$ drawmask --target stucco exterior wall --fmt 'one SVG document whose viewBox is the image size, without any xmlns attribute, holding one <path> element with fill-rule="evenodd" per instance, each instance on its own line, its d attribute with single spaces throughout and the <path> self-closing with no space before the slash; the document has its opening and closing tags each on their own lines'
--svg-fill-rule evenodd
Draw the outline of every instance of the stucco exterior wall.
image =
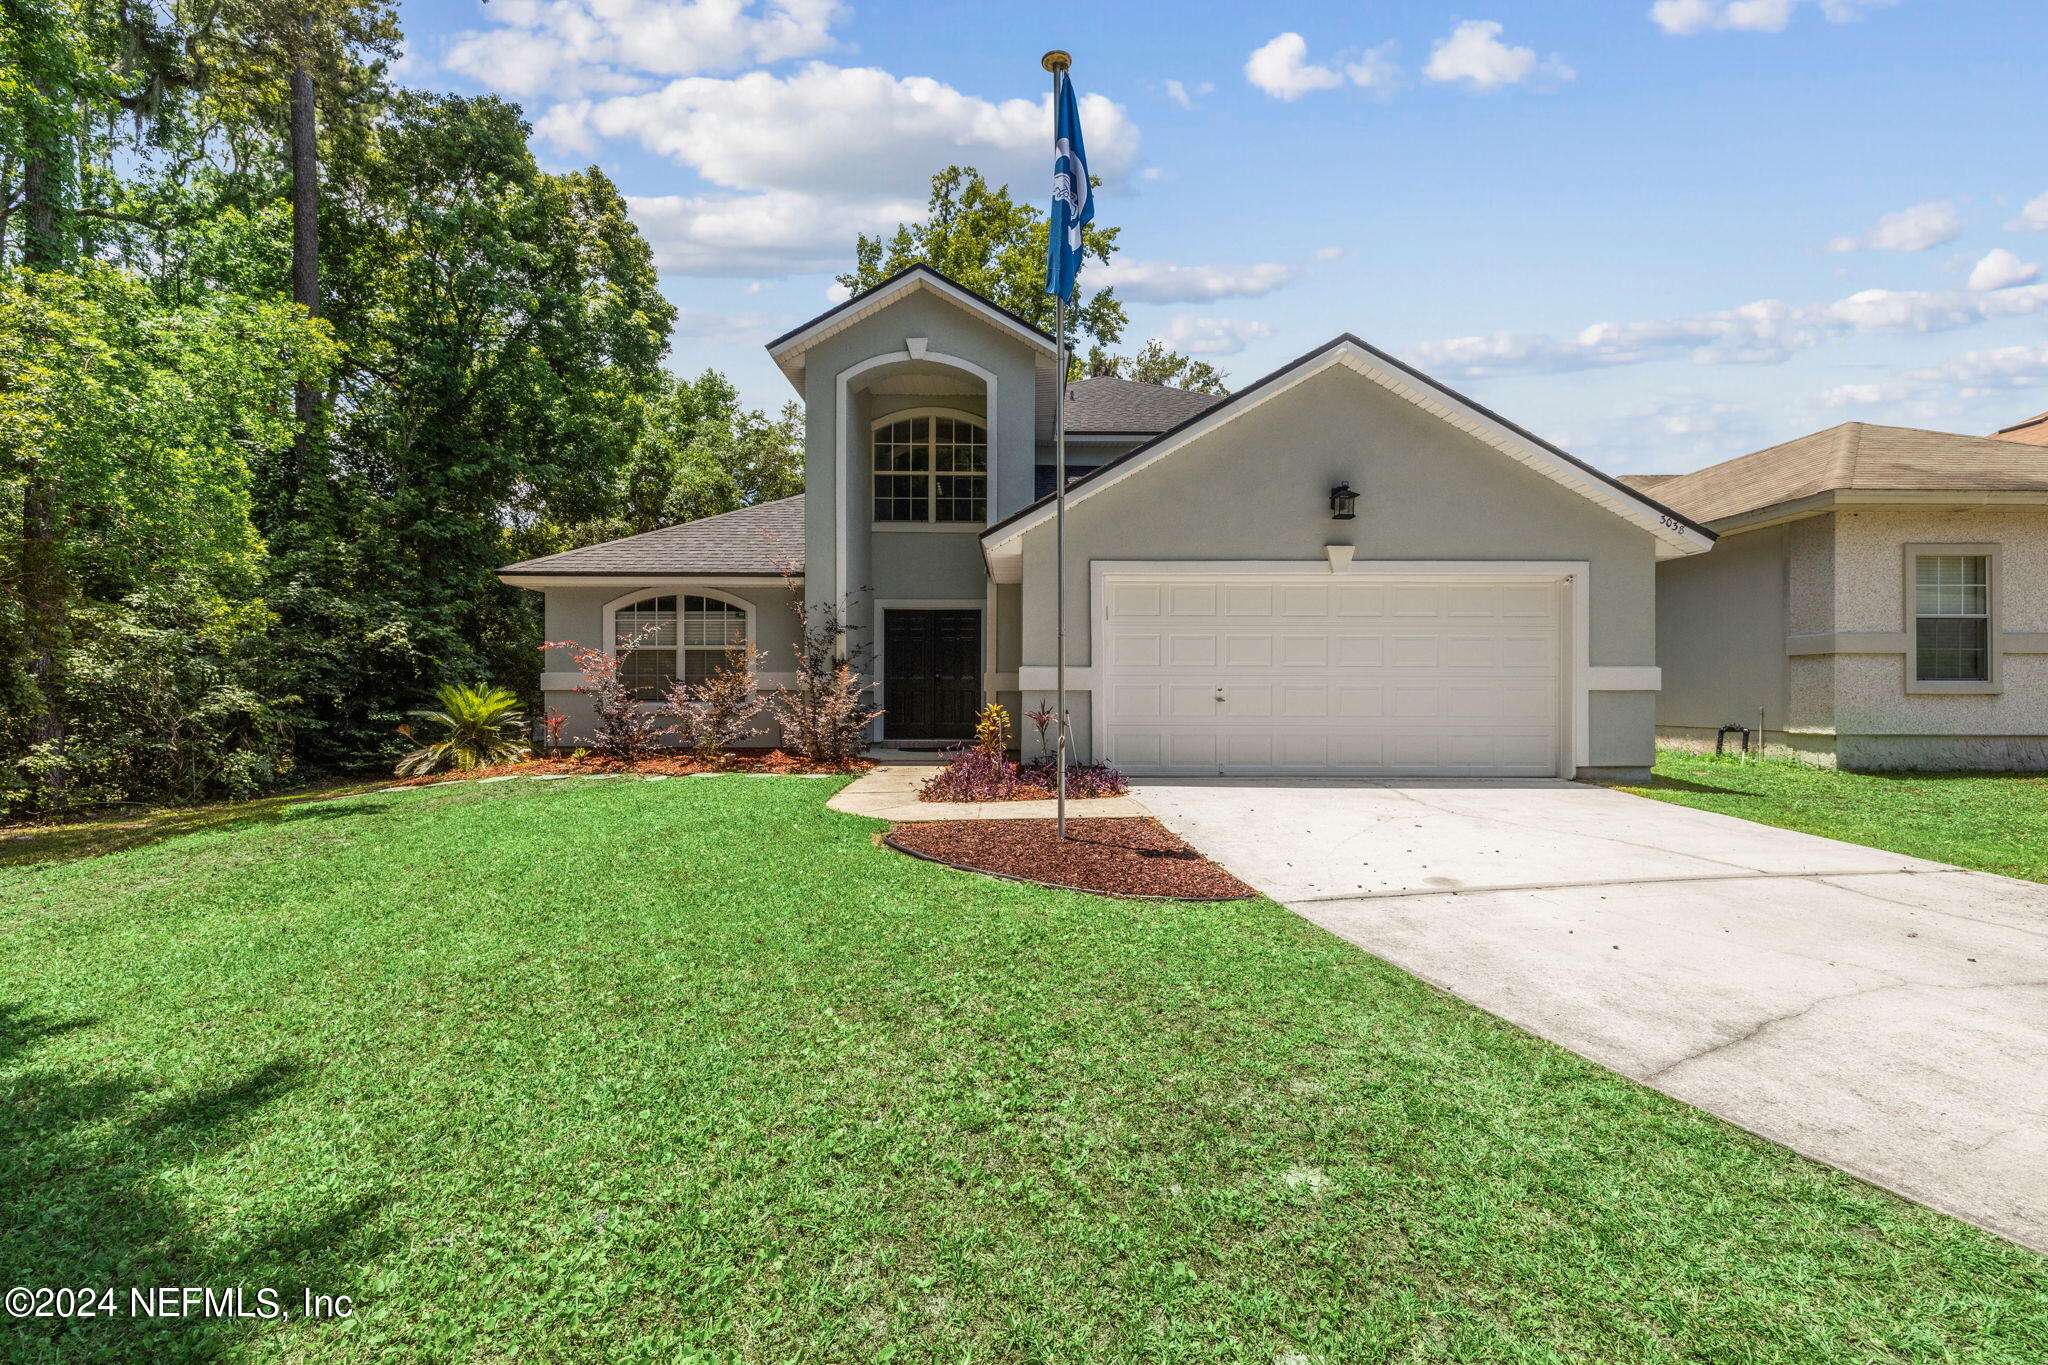
<svg viewBox="0 0 2048 1365">
<path fill-rule="evenodd" d="M 1653 537 L 1351 371 L 1339 368 L 1316 375 L 1069 510 L 1068 658 L 1071 664 L 1090 664 L 1089 567 L 1098 560 L 1285 560 L 1325 562 L 1327 544 L 1352 543 L 1358 560 L 1588 560 L 1591 662 L 1596 665 L 1646 665 L 1654 663 L 1656 595 Z M 1049 523 L 1027 532 L 1023 546 L 1023 662 L 1028 666 L 1054 663 L 1053 530 Z M 1592 750 L 1617 757 L 1609 767 L 1647 764 L 1653 743 L 1654 693 L 1632 702 L 1603 702 L 1593 707 Z M 1327 489 L 1346 479 L 1362 494 L 1356 520 L 1336 523 L 1329 515 Z M 1087 739 L 1086 707 L 1074 709 L 1075 735 Z"/>
<path fill-rule="evenodd" d="M 1725 724 L 1754 725 L 1761 709 L 1768 727 L 1783 728 L 1787 720 L 1787 527 L 1783 525 L 1724 537 L 1709 554 L 1662 562 L 1658 567 L 1657 662 L 1664 672 L 1656 712 L 1658 726 L 1713 730 Z"/>
<path fill-rule="evenodd" d="M 1710 554 L 1659 568 L 1660 654 L 1665 686 L 1658 727 L 1666 736 L 1707 742 L 1720 722 L 1754 723 L 1755 705 L 1765 705 L 1770 742 L 1853 767 L 2048 768 L 2048 508 L 1991 507 L 1842 509 L 1770 528 L 1725 536 Z M 1904 547 L 1914 544 L 1986 544 L 1997 548 L 1995 631 L 1999 691 L 1986 694 L 1934 694 L 1910 690 L 1912 632 Z M 1773 562 L 1782 573 L 1777 612 L 1784 625 L 1774 645 L 1791 656 L 1769 659 L 1774 642 L 1759 624 L 1771 618 L 1768 578 Z M 1772 714 L 1768 697 L 1774 672 L 1784 680 L 1783 710 Z"/>
<path fill-rule="evenodd" d="M 1933 736 L 2030 738 L 2036 742 L 2015 747 L 2016 757 L 2039 749 L 2048 732 L 2048 653 L 2010 652 L 2012 634 L 2048 634 L 2048 509 L 2013 507 L 1840 512 L 1836 514 L 1837 632 L 1904 632 L 1911 647 L 1904 550 L 1907 544 L 1958 543 L 1995 545 L 1998 549 L 1994 650 L 2000 652 L 1997 694 L 1930 694 L 1907 691 L 1910 654 L 1840 654 L 1833 656 L 1835 727 L 1841 736 L 1883 737 Z M 1857 745 L 1858 761 L 1868 766 L 1876 754 L 1934 753 L 1926 744 Z M 1977 744 L 1964 746 L 1979 766 L 2001 746 Z"/>
<path fill-rule="evenodd" d="M 792 676 L 797 632 L 788 592 L 779 582 L 757 586 L 693 587 L 654 581 L 643 587 L 615 586 L 576 586 L 545 589 L 545 639 L 600 647 L 608 643 L 603 630 L 605 604 L 657 595 L 711 594 L 748 604 L 752 609 L 753 642 L 769 655 L 762 665 L 764 681 L 771 675 Z M 585 696 L 573 690 L 578 677 L 566 651 L 551 651 L 542 676 L 544 703 L 570 718 L 564 732 L 564 743 L 587 743 L 595 718 Z M 780 739 L 771 719 L 764 715 L 755 721 L 767 732 L 750 743 L 767 746 Z"/>
<path fill-rule="evenodd" d="M 928 293 L 914 292 L 818 343 L 805 357 L 806 457 L 806 590 L 814 603 L 846 599 L 848 624 L 872 632 L 872 598 L 982 599 L 986 577 L 974 531 L 872 531 L 869 429 L 877 417 L 912 407 L 950 407 L 984 416 L 989 429 L 994 469 L 990 487 L 991 521 L 1030 502 L 1035 458 L 1034 402 L 1036 353 L 1027 343 Z M 910 339 L 921 339 L 930 355 L 958 357 L 996 376 L 996 403 L 990 412 L 984 382 L 973 373 L 932 361 L 908 361 L 876 366 L 851 377 L 844 411 L 839 392 L 841 373 L 871 358 L 904 351 Z M 870 392 L 872 384 L 928 376 L 975 392 L 932 397 Z M 849 458 L 844 483 L 847 506 L 838 509 L 836 462 L 842 438 Z M 846 582 L 838 582 L 838 546 L 845 540 Z"/>
</svg>

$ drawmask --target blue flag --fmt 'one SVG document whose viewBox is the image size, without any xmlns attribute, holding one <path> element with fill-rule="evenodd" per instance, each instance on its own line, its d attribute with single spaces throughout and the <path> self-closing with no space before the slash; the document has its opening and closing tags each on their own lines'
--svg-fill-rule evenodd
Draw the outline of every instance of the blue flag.
<svg viewBox="0 0 2048 1365">
<path fill-rule="evenodd" d="M 1083 227 L 1093 220 L 1094 208 L 1076 99 L 1070 78 L 1065 72 L 1056 73 L 1055 110 L 1055 152 L 1052 203 L 1050 217 L 1045 293 L 1071 300 L 1082 259 Z"/>
</svg>

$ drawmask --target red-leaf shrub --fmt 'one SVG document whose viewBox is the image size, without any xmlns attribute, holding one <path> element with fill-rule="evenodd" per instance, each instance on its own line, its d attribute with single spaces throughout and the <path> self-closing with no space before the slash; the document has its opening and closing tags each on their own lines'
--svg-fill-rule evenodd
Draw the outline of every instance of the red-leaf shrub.
<svg viewBox="0 0 2048 1365">
<path fill-rule="evenodd" d="M 1067 768 L 1067 793 L 1070 798 L 1084 799 L 1088 798 L 1123 796 L 1129 793 L 1129 782 L 1118 770 L 1106 764 L 1078 764 L 1070 762 Z M 1028 785 L 1044 787 L 1050 794 L 1055 790 L 1057 782 L 1056 764 L 1052 758 L 1040 758 L 1019 767 L 1019 778 Z"/>
<path fill-rule="evenodd" d="M 589 697 L 597 719 L 590 745 L 592 752 L 602 757 L 634 762 L 652 752 L 658 740 L 671 732 L 657 723 L 653 714 L 643 710 L 635 692 L 620 677 L 621 660 L 659 629 L 651 626 L 631 637 L 619 641 L 616 654 L 583 646 L 571 641 L 543 643 L 542 650 L 567 649 L 583 680 L 575 690 Z"/>
<path fill-rule="evenodd" d="M 1002 759 L 996 759 L 979 749 L 961 750 L 949 764 L 920 787 L 919 800 L 942 802 L 970 802 L 1024 799 L 1050 799 L 1056 795 L 1057 772 L 1053 760 L 1038 760 L 1021 765 Z M 1101 764 L 1069 764 L 1067 771 L 1067 795 L 1079 799 L 1128 795 L 1128 781 L 1114 768 Z"/>
</svg>

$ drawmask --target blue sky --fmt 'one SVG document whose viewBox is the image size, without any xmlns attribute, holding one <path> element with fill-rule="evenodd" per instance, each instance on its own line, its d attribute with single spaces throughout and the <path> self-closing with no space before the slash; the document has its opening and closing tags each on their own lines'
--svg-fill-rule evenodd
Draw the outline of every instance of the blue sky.
<svg viewBox="0 0 2048 1365">
<path fill-rule="evenodd" d="M 1683 471 L 1850 418 L 1982 433 L 2048 407 L 2048 157 L 2040 156 L 2048 5 L 2020 0 L 1619 0 L 1472 3 L 976 5 L 899 0 L 400 0 L 409 43 L 401 78 L 427 88 L 506 94 L 527 108 L 545 166 L 600 165 L 620 183 L 662 263 L 664 288 L 681 310 L 671 365 L 725 370 L 761 406 L 792 397 L 760 343 L 827 306 L 857 230 L 883 227 L 920 208 L 929 174 L 950 161 L 973 164 L 1043 201 L 1049 164 L 1043 49 L 1072 50 L 1104 222 L 1124 228 L 1117 267 L 1132 318 L 1126 348 L 1158 335 L 1247 381 L 1345 330 L 1392 351 L 1611 471 Z"/>
</svg>

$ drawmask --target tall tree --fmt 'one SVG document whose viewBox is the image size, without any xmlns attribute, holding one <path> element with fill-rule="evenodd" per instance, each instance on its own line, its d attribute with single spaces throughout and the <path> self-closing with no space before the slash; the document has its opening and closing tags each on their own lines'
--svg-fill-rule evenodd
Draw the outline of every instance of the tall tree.
<svg viewBox="0 0 2048 1365">
<path fill-rule="evenodd" d="M 777 417 L 743 407 L 736 387 L 724 374 L 708 369 L 693 380 L 666 374 L 644 410 L 639 433 L 619 482 L 619 511 L 600 524 L 579 529 L 575 538 L 583 542 L 638 533 L 800 493 L 803 488 L 802 414 L 794 403 L 786 404 Z"/>
<path fill-rule="evenodd" d="M 1084 367 L 1088 375 L 1112 377 L 1206 393 L 1224 395 L 1230 392 L 1227 373 L 1210 364 L 1176 352 L 1154 337 L 1134 356 L 1117 356 L 1099 347 L 1091 348 Z"/>
<path fill-rule="evenodd" d="M 1043 291 L 1048 234 L 1045 212 L 1015 199 L 1007 186 L 990 186 L 980 170 L 953 165 L 933 176 L 926 217 L 921 222 L 900 224 L 889 236 L 861 234 L 856 241 L 854 269 L 837 277 L 837 283 L 858 294 L 914 264 L 925 263 L 1035 325 L 1050 332 L 1055 316 L 1054 300 Z M 1086 290 L 1087 272 L 1084 264 L 1068 314 L 1070 342 L 1083 336 L 1104 347 L 1118 342 L 1128 318 L 1112 289 Z M 1083 258 L 1106 263 L 1114 252 L 1119 229 L 1090 225 L 1084 229 Z"/>
</svg>

